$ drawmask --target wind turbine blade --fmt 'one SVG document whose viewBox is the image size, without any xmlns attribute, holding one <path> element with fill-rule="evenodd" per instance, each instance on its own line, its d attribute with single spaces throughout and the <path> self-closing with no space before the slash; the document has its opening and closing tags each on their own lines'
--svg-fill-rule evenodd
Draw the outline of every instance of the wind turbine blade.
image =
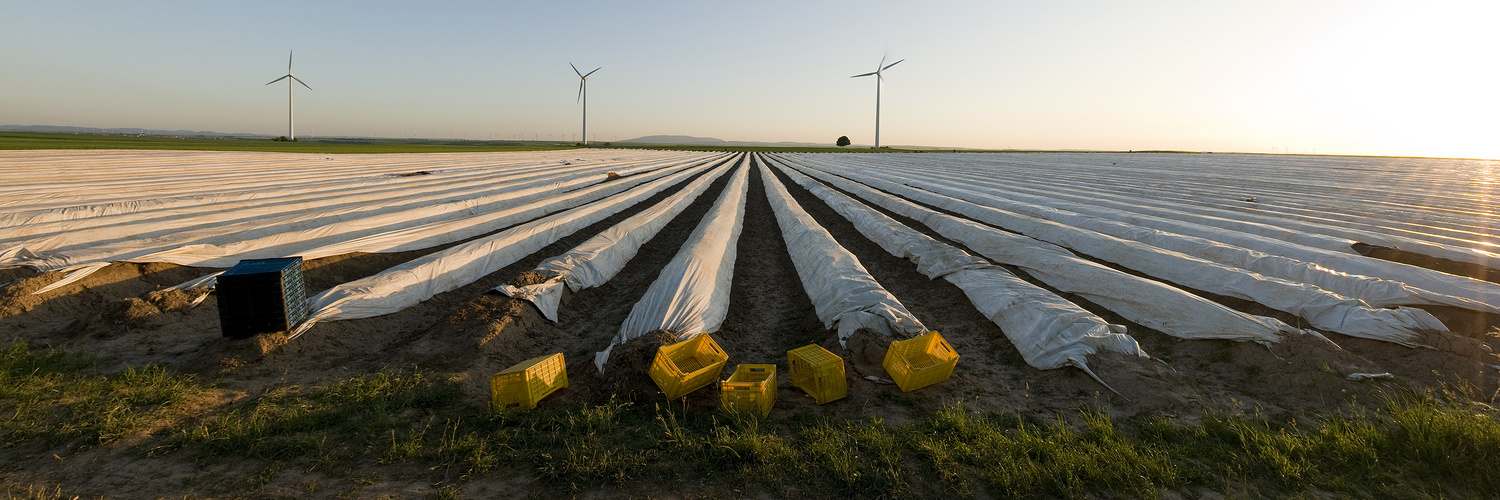
<svg viewBox="0 0 1500 500">
<path fill-rule="evenodd" d="M 868 73 L 857 75 L 851 76 L 851 78 L 855 78 L 868 76 L 875 75 L 878 73 L 876 72 L 870 72 L 872 73 Z"/>
<path fill-rule="evenodd" d="M 580 78 L 584 78 L 585 77 L 570 61 L 569 66 L 573 68 L 575 72 Z"/>
<path fill-rule="evenodd" d="M 584 90 L 584 85 L 581 79 L 579 89 L 578 96 L 577 100 L 574 102 L 581 102 L 581 98 Z"/>
<path fill-rule="evenodd" d="M 603 67 L 599 67 L 594 70 L 589 72 L 589 73 L 583 75 L 584 79 L 596 72 Z"/>
<path fill-rule="evenodd" d="M 880 62 L 877 66 L 877 71 L 878 71 L 884 66 L 884 62 L 887 58 L 887 54 L 883 54 Z"/>
<path fill-rule="evenodd" d="M 885 71 L 884 70 L 894 66 L 905 60 L 903 59 L 902 59 L 888 65 L 881 69 L 881 71 Z"/>
<path fill-rule="evenodd" d="M 285 79 L 291 76 L 292 75 L 288 75 L 281 77 L 266 84 L 267 85 L 273 84 Z"/>
<path fill-rule="evenodd" d="M 288 72 L 290 75 L 292 67 L 293 51 L 294 50 L 289 50 Z"/>
<path fill-rule="evenodd" d="M 294 76 L 288 75 L 290 77 L 296 82 L 301 84 L 309 90 L 312 90 L 310 86 L 309 86 L 304 82 Z"/>
</svg>

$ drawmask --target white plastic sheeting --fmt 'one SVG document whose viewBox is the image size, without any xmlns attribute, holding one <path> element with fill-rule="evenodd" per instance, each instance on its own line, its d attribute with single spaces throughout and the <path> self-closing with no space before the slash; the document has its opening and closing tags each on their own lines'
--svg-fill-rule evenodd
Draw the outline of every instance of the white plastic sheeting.
<svg viewBox="0 0 1500 500">
<path fill-rule="evenodd" d="M 622 163 L 655 159 L 707 156 L 701 153 L 600 150 L 572 150 L 531 152 L 326 155 L 293 153 L 137 151 L 68 151 L 0 151 L 0 171 L 16 174 L 16 178 L 0 187 L 0 227 L 33 222 L 151 210 L 167 207 L 274 198 L 292 193 L 311 191 L 337 192 L 375 184 L 421 184 L 425 176 L 399 177 L 416 172 L 442 173 L 446 176 L 485 175 L 490 172 L 579 162 Z"/>
<path fill-rule="evenodd" d="M 548 194 L 512 190 L 551 185 L 556 192 L 578 183 L 599 182 L 610 168 L 649 170 L 652 162 L 614 158 L 603 162 L 580 159 L 539 161 L 549 157 L 523 153 L 435 155 L 356 155 L 356 161 L 299 155 L 271 155 L 277 162 L 251 162 L 240 156 L 220 153 L 204 164 L 174 165 L 172 155 L 149 155 L 164 166 L 121 165 L 109 160 L 87 172 L 69 171 L 70 177 L 48 183 L 23 183 L 37 190 L 14 194 L 16 198 L 39 198 L 0 215 L 0 260 L 22 254 L 85 249 L 137 239 L 147 244 L 165 239 L 184 244 L 197 242 L 180 233 L 199 236 L 234 235 L 248 230 L 283 231 L 361 216 L 500 194 L 514 203 Z M 24 162 L 17 165 L 0 161 L 0 167 L 26 173 L 39 167 Z M 158 184 L 180 183 L 182 178 L 197 181 L 168 191 Z M 81 193 L 90 193 L 76 205 L 59 204 L 56 199 L 78 199 Z M 89 180 L 116 188 L 101 193 Z M 430 175 L 380 174 L 416 170 Z M 655 166 L 671 165 L 671 160 L 660 160 Z M 38 178 L 55 179 L 55 172 Z M 693 157 L 678 157 L 678 164 Z M 245 179 L 226 179 L 231 174 Z"/>
<path fill-rule="evenodd" d="M 215 206 L 198 215 L 169 218 L 140 218 L 134 223 L 84 229 L 21 242 L 30 255 L 42 254 L 44 258 L 22 260 L 18 263 L 36 267 L 61 266 L 92 260 L 123 260 L 130 257 L 150 262 L 153 257 L 132 257 L 165 250 L 160 258 L 188 264 L 183 257 L 204 254 L 209 246 L 227 249 L 283 246 L 295 242 L 298 231 L 337 239 L 353 229 L 368 232 L 385 228 L 432 223 L 515 206 L 551 196 L 581 185 L 604 182 L 603 169 L 596 173 L 549 178 L 527 183 L 497 183 L 493 186 L 457 193 L 443 188 L 437 193 L 409 192 L 381 193 L 377 199 L 351 194 L 337 206 L 323 207 L 298 204 L 249 207 Z M 118 216 L 68 222 L 93 222 L 99 220 L 138 218 L 139 213 Z M 265 210 L 282 210 L 281 214 L 268 214 Z"/>
<path fill-rule="evenodd" d="M 654 195 L 706 167 L 688 170 L 639 186 L 617 196 L 519 225 L 490 236 L 468 242 L 403 263 L 372 276 L 337 286 L 309 298 L 309 316 L 297 333 L 301 333 L 319 321 L 365 318 L 397 312 L 439 294 L 471 283 L 551 244 L 559 239 L 610 216 Z"/>
<path fill-rule="evenodd" d="M 636 214 L 559 256 L 548 259 L 539 265 L 536 271 L 549 277 L 547 282 L 519 287 L 501 285 L 495 289 L 514 298 L 524 299 L 533 302 L 547 319 L 556 322 L 564 284 L 574 292 L 603 284 L 613 277 L 634 257 L 641 247 L 698 198 L 719 177 L 733 167 L 733 163 L 726 163 L 693 181 L 687 186 L 648 209 Z"/>
<path fill-rule="evenodd" d="M 1499 314 L 1500 308 L 1474 300 L 1434 292 L 1409 286 L 1401 282 L 1332 271 L 1319 265 L 1193 236 L 1188 236 L 1114 220 L 1080 214 L 1070 211 L 1011 200 L 979 191 L 951 187 L 945 191 L 984 206 L 1006 210 L 1161 248 L 1284 280 L 1309 284 L 1349 297 L 1357 298 L 1377 307 L 1412 305 L 1442 305 Z"/>
<path fill-rule="evenodd" d="M 787 176 L 830 205 L 833 209 L 852 222 L 859 231 L 894 256 L 911 260 L 918 265 L 918 271 L 932 279 L 943 278 L 961 289 L 984 315 L 994 322 L 1013 343 L 1029 365 L 1041 369 L 1053 369 L 1069 365 L 1077 367 L 1098 379 L 1087 365 L 1086 356 L 1105 351 L 1148 357 L 1122 325 L 1114 325 L 1052 293 L 1023 280 L 1008 271 L 962 250 L 938 241 L 817 182 L 794 170 L 786 169 Z"/>
<path fill-rule="evenodd" d="M 1129 196 L 1116 190 L 1123 188 L 1139 191 L 1149 189 L 1154 184 L 1136 179 L 1112 179 L 1108 186 L 1100 186 L 1098 173 L 1086 176 L 1075 173 L 1067 179 L 1054 179 L 1046 184 L 1094 199 L 1105 199 L 1204 216 L 1218 227 L 1231 228 L 1240 223 L 1267 226 L 1285 232 L 1277 238 L 1335 251 L 1350 252 L 1349 243 L 1360 241 L 1458 261 L 1484 265 L 1500 260 L 1493 250 L 1473 247 L 1492 226 L 1488 221 L 1471 217 L 1477 213 L 1432 206 L 1433 204 L 1463 206 L 1461 194 L 1431 191 L 1427 198 L 1412 198 L 1404 192 L 1430 190 L 1424 185 L 1404 184 L 1401 193 L 1393 193 L 1389 184 L 1358 190 L 1365 198 L 1325 195 L 1329 191 L 1350 190 L 1352 182 L 1307 182 L 1306 177 L 1317 172 L 1302 171 L 1296 184 L 1258 172 L 1250 171 L 1236 173 L 1256 180 L 1256 185 L 1217 186 L 1233 180 L 1222 174 L 1197 182 L 1174 181 L 1172 190 L 1154 190 L 1149 200 Z M 1437 225 L 1417 222 L 1436 215 L 1448 220 L 1451 224 Z M 1334 207 L 1326 204 L 1335 204 L 1342 213 L 1326 209 Z M 1414 212 L 1411 208 L 1426 208 L 1432 210 Z M 1257 195 L 1254 202 L 1247 202 L 1249 195 Z M 1377 206 L 1383 209 L 1372 211 L 1366 206 Z M 1309 238 L 1309 242 L 1298 241 L 1303 237 Z"/>
<path fill-rule="evenodd" d="M 1024 236 L 1002 231 L 968 220 L 939 213 L 912 203 L 824 173 L 808 170 L 806 172 L 896 213 L 919 221 L 941 234 L 995 261 L 1020 267 L 1033 277 L 1054 288 L 1079 295 L 1131 321 L 1176 337 L 1194 339 L 1210 338 L 1257 342 L 1267 344 L 1279 341 L 1283 336 L 1303 332 L 1273 318 L 1242 313 L 1162 283 L 1134 276 L 1078 257 L 1063 248 Z"/>
<path fill-rule="evenodd" d="M 1052 206 L 1120 220 L 1145 227 L 1195 236 L 1325 267 L 1338 272 L 1400 281 L 1409 286 L 1448 296 L 1459 297 L 1485 303 L 1489 310 L 1500 306 L 1500 285 L 1405 264 L 1366 257 L 1356 254 L 1350 246 L 1351 240 L 1318 241 L 1328 238 L 1297 232 L 1283 233 L 1279 227 L 1274 231 L 1284 238 L 1260 235 L 1270 226 L 1237 224 L 1179 213 L 1166 217 L 1141 213 L 1165 214 L 1170 212 L 1134 208 L 1129 213 L 1078 203 L 1052 201 Z M 1301 235 L 1297 242 L 1287 242 L 1288 234 Z M 1006 193 L 1012 197 L 1022 197 L 1014 193 Z M 1261 230 L 1250 233 L 1252 226 Z M 1264 272 L 1278 272 L 1274 268 Z M 1474 306 L 1455 305 L 1470 308 Z"/>
<path fill-rule="evenodd" d="M 441 221 L 420 223 L 402 217 L 411 211 L 368 217 L 289 232 L 281 232 L 284 228 L 255 229 L 210 239 L 230 241 L 224 244 L 191 244 L 154 252 L 151 246 L 161 242 L 137 240 L 105 245 L 76 252 L 56 252 L 47 256 L 20 260 L 26 265 L 45 269 L 61 267 L 69 272 L 63 279 L 33 293 L 41 294 L 88 276 L 113 261 L 160 262 L 208 267 L 229 267 L 240 260 L 295 255 L 310 259 L 355 252 L 395 252 L 426 248 L 465 239 L 562 209 L 573 207 L 609 196 L 651 179 L 696 167 L 696 163 L 688 166 L 667 168 L 493 212 L 474 214 L 467 200 L 430 208 L 450 216 Z M 453 219 L 458 215 L 470 215 L 466 218 Z"/>
<path fill-rule="evenodd" d="M 517 222 L 533 219 L 544 214 L 613 196 L 632 186 L 666 176 L 681 178 L 679 174 L 686 171 L 699 171 L 710 161 L 702 160 L 683 166 L 673 166 L 635 175 L 613 182 L 570 191 L 563 195 L 492 213 L 477 214 L 461 220 L 431 223 L 324 245 L 302 252 L 311 258 L 355 252 L 396 252 L 424 248 L 469 237 Z"/>
<path fill-rule="evenodd" d="M 32 293 L 42 294 L 84 278 L 115 261 L 146 262 L 164 262 L 205 267 L 230 267 L 239 260 L 294 255 L 312 259 L 355 252 L 396 252 L 430 247 L 457 241 L 540 216 L 553 211 L 576 206 L 620 192 L 631 186 L 668 173 L 674 169 L 658 171 L 495 212 L 477 214 L 467 218 L 407 226 L 413 222 L 400 216 L 406 212 L 370 217 L 289 232 L 278 232 L 280 228 L 255 229 L 215 239 L 231 241 L 224 244 L 192 244 L 150 253 L 159 242 L 135 240 L 72 252 L 57 252 L 46 256 L 20 260 L 23 264 L 42 269 L 63 269 L 69 272 L 64 278 Z M 436 209 L 467 214 L 472 212 L 452 209 L 464 201 Z M 370 234 L 375 231 L 396 225 L 399 229 Z M 127 250 L 145 244 L 145 250 Z M 371 224 L 381 224 L 374 228 L 366 228 Z M 361 234 L 366 236 L 343 240 Z"/>
<path fill-rule="evenodd" d="M 428 247 L 460 240 L 535 218 L 550 212 L 583 204 L 620 192 L 633 185 L 695 165 L 689 164 L 663 168 L 518 205 L 505 193 L 415 208 L 357 214 L 346 219 L 338 216 L 318 217 L 282 224 L 257 226 L 250 222 L 232 233 L 217 227 L 174 233 L 167 237 L 120 241 L 73 250 L 52 252 L 32 258 L 17 259 L 11 263 L 43 269 L 65 269 L 95 262 L 125 261 L 158 262 L 207 267 L 229 267 L 239 260 L 297 255 L 310 259 L 352 252 L 394 252 Z"/>
<path fill-rule="evenodd" d="M 344 182 L 332 189 L 325 183 L 257 189 L 253 197 L 244 197 L 244 193 L 203 195 L 152 201 L 150 208 L 133 203 L 127 211 L 117 205 L 70 207 L 33 214 L 24 225 L 5 228 L 0 234 L 0 246 L 19 245 L 36 252 L 65 248 L 81 243 L 97 244 L 121 238 L 148 239 L 191 229 L 220 228 L 225 232 L 235 232 L 248 223 L 253 228 L 288 221 L 327 219 L 348 220 L 362 213 L 378 213 L 502 194 L 514 199 L 549 191 L 557 191 L 582 184 L 599 182 L 608 170 L 651 168 L 650 164 L 636 166 L 614 163 L 592 163 L 576 160 L 576 164 L 548 162 L 544 167 L 529 163 L 516 167 L 501 167 L 470 172 L 439 171 L 404 177 L 360 175 L 362 183 Z M 97 214 L 98 208 L 114 208 L 118 213 Z M 59 220 L 37 221 L 47 215 Z"/>
<path fill-rule="evenodd" d="M 847 338 L 859 329 L 864 328 L 889 336 L 912 337 L 927 332 L 926 327 L 872 277 L 852 253 L 845 249 L 794 200 L 775 176 L 762 164 L 759 171 L 768 199 L 801 282 L 825 328 L 837 328 L 840 345 L 846 345 Z"/>
<path fill-rule="evenodd" d="M 990 200 L 973 197 L 976 188 L 989 192 L 1002 192 L 1006 199 L 1019 200 L 1174 233 L 1195 236 L 1325 267 L 1336 272 L 1387 279 L 1436 293 L 1485 303 L 1491 308 L 1500 307 L 1500 285 L 1414 266 L 1359 256 L 1348 246 L 1349 240 L 1285 229 L 1271 224 L 1255 223 L 1199 215 L 1182 210 L 1169 210 L 1145 206 L 1129 200 L 1113 201 L 1114 196 L 1092 192 L 1085 195 L 1062 189 L 1045 190 L 1030 186 L 994 181 L 979 173 L 961 175 L 936 171 L 906 162 L 901 165 L 901 176 L 897 178 L 887 173 L 892 165 L 859 169 L 882 178 L 983 204 Z M 1270 275 L 1278 272 L 1277 265 L 1252 270 Z M 1364 299 L 1351 291 L 1328 288 Z M 1298 276 L 1277 276 L 1298 281 Z M 788 155 L 807 159 L 810 155 Z"/>
<path fill-rule="evenodd" d="M 1500 169 L 1498 161 L 1374 158 L 1291 157 L 1253 155 L 1065 154 L 1019 155 L 924 155 L 921 159 L 890 157 L 858 159 L 875 170 L 896 170 L 928 178 L 939 176 L 977 186 L 1067 199 L 1143 213 L 1150 209 L 1167 209 L 1157 215 L 1173 218 L 1186 213 L 1206 225 L 1239 224 L 1240 230 L 1349 254 L 1348 241 L 1361 241 L 1486 266 L 1500 258 L 1494 244 L 1493 201 L 1500 191 L 1491 181 Z"/>
<path fill-rule="evenodd" d="M 743 225 L 744 209 L 748 188 L 748 160 L 742 160 L 743 166 L 737 169 L 721 195 L 678 252 L 634 306 L 608 347 L 595 355 L 595 365 L 602 374 L 613 347 L 655 330 L 665 330 L 677 335 L 679 340 L 717 331 L 728 311 L 737 244 Z"/>
<path fill-rule="evenodd" d="M 1258 275 L 1175 252 L 1074 227 L 940 196 L 893 183 L 872 179 L 873 183 L 892 192 L 1057 245 L 1183 286 L 1252 301 L 1299 316 L 1316 328 L 1357 337 L 1381 340 L 1410 345 L 1425 331 L 1447 331 L 1447 327 L 1426 311 L 1411 308 L 1383 309 L 1372 308 L 1358 300 L 1340 296 L 1311 285 Z"/>
</svg>

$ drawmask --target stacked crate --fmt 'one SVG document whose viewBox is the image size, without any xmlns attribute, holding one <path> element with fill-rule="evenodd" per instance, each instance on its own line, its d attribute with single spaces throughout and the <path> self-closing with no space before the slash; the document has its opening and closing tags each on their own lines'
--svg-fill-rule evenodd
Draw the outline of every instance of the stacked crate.
<svg viewBox="0 0 1500 500">
<path fill-rule="evenodd" d="M 236 339 L 248 338 L 257 334 L 287 331 L 296 326 L 307 314 L 305 288 L 301 271 L 302 261 L 300 257 L 243 260 L 217 278 L 216 289 L 221 328 L 224 336 Z"/>
</svg>

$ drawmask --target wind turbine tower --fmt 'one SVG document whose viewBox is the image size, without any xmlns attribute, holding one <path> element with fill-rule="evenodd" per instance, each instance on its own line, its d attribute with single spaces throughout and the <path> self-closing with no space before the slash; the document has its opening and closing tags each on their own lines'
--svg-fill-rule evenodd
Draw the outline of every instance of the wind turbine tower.
<svg viewBox="0 0 1500 500">
<path fill-rule="evenodd" d="M 580 84 L 578 98 L 583 103 L 583 122 L 582 127 L 583 145 L 587 145 L 588 141 L 587 128 L 587 96 L 586 87 L 589 76 L 603 68 L 600 67 L 585 74 L 581 72 L 570 62 L 570 66 L 580 78 Z"/>
<path fill-rule="evenodd" d="M 295 140 L 293 121 L 293 82 L 300 83 L 310 90 L 312 90 L 310 87 L 292 74 L 292 51 L 289 51 L 288 74 L 270 82 L 265 85 L 270 85 L 278 82 L 282 80 L 288 80 L 289 91 L 288 98 L 289 117 L 288 132 L 288 140 Z"/>
<path fill-rule="evenodd" d="M 880 91 L 883 81 L 883 71 L 892 67 L 904 61 L 904 58 L 888 65 L 884 65 L 885 56 L 883 56 L 880 62 L 877 66 L 877 70 L 873 72 L 853 76 L 850 78 L 855 78 L 869 76 L 876 76 L 877 86 L 876 114 L 875 129 L 875 147 L 877 150 L 880 146 L 879 135 L 880 111 Z"/>
</svg>

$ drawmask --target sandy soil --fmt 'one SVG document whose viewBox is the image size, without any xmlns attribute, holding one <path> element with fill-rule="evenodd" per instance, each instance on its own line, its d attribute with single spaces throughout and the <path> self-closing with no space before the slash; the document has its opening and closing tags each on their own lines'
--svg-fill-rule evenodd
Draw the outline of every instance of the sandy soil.
<svg viewBox="0 0 1500 500">
<path fill-rule="evenodd" d="M 942 333 L 962 356 L 951 380 L 909 393 L 865 376 L 887 377 L 878 364 L 884 348 L 879 339 L 860 338 L 844 350 L 817 318 L 797 276 L 764 193 L 763 179 L 753 169 L 745 225 L 739 244 L 729 315 L 715 338 L 730 356 L 730 363 L 776 363 L 781 387 L 771 418 L 816 415 L 843 418 L 877 417 L 894 425 L 919 416 L 912 413 L 957 401 L 978 409 L 1051 415 L 1056 410 L 1093 407 L 1122 418 L 1161 413 L 1191 418 L 1209 408 L 1239 408 L 1283 415 L 1332 410 L 1355 398 L 1368 398 L 1387 385 L 1430 387 L 1457 382 L 1471 385 L 1478 400 L 1496 398 L 1500 360 L 1482 347 L 1500 348 L 1487 318 L 1460 323 L 1455 334 L 1432 338 L 1438 349 L 1417 349 L 1329 334 L 1330 342 L 1309 334 L 1270 347 L 1224 341 L 1182 341 L 1126 321 L 1076 297 L 1069 297 L 1113 322 L 1124 324 L 1154 360 L 1099 355 L 1090 364 L 1118 395 L 1074 368 L 1044 371 L 1027 366 L 999 329 L 974 309 L 960 290 L 943 280 L 928 280 L 910 262 L 888 255 L 810 193 L 782 178 L 795 198 L 927 326 Z M 592 354 L 606 346 L 636 301 L 687 238 L 730 177 L 725 175 L 659 234 L 607 285 L 564 295 L 558 324 L 544 320 L 533 306 L 490 291 L 498 284 L 535 281 L 525 272 L 676 191 L 668 191 L 552 245 L 470 285 L 440 295 L 408 310 L 382 317 L 319 324 L 292 342 L 277 334 L 236 342 L 221 337 L 214 295 L 193 306 L 198 295 L 164 289 L 217 270 L 157 264 L 116 263 L 79 282 L 45 294 L 30 294 L 62 276 L 23 269 L 1 269 L 0 342 L 21 341 L 99 357 L 99 372 L 153 363 L 219 383 L 214 405 L 225 405 L 283 385 L 310 385 L 359 373 L 409 366 L 462 380 L 465 397 L 477 404 L 488 400 L 487 377 L 519 361 L 554 352 L 565 353 L 571 385 L 542 404 L 584 400 L 624 390 L 661 398 L 642 369 L 657 342 L 649 337 L 617 350 L 606 377 L 592 366 Z M 191 478 L 243 473 L 230 464 L 199 470 L 189 457 L 170 456 L 146 460 L 124 447 L 102 447 L 39 462 L 29 456 L 0 458 L 0 477 L 15 484 L 67 484 L 68 495 L 149 496 L 160 494 L 152 485 L 193 483 Z M 820 406 L 792 386 L 786 372 L 786 350 L 814 343 L 828 347 L 848 361 L 849 398 Z M 310 293 L 377 272 L 437 248 L 396 254 L 355 254 L 308 261 L 304 270 Z M 359 489 L 362 496 L 428 494 L 431 485 L 397 470 L 388 481 Z M 497 494 L 525 487 L 525 475 L 491 474 L 465 488 Z M 263 493 L 289 495 L 318 474 L 281 474 Z M 688 404 L 707 412 L 717 406 L 718 394 L 711 388 L 690 394 Z M 1224 298 L 1225 305 L 1297 323 L 1287 316 Z M 1393 379 L 1354 381 L 1347 374 L 1392 372 Z M 897 220 L 942 239 L 921 225 L 897 216 Z"/>
</svg>

